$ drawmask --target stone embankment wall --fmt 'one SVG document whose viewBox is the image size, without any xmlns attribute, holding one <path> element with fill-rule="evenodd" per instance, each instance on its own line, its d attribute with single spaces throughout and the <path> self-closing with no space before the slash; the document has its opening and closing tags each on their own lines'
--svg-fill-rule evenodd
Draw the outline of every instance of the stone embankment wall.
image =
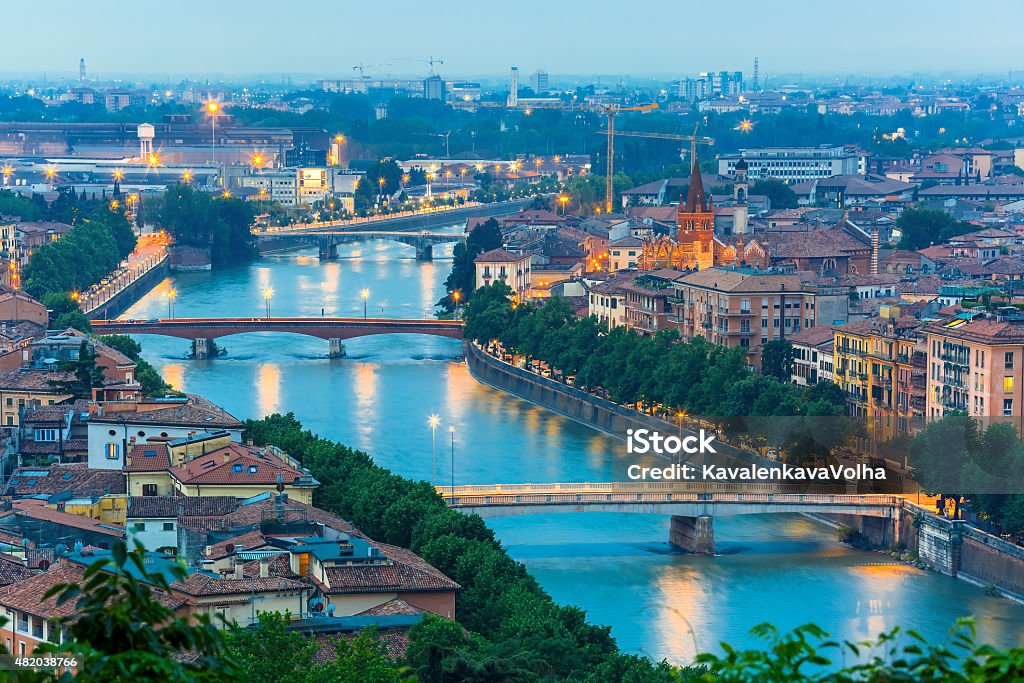
<svg viewBox="0 0 1024 683">
<path fill-rule="evenodd" d="M 163 261 L 113 295 L 110 299 L 86 314 L 92 320 L 115 319 L 150 291 L 165 278 L 170 274 L 169 259 L 165 258 Z"/>
</svg>

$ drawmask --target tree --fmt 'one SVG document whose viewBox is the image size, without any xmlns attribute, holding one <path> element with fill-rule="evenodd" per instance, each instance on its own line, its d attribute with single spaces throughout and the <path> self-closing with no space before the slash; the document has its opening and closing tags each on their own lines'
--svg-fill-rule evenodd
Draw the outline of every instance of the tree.
<svg viewBox="0 0 1024 683">
<path fill-rule="evenodd" d="M 64 372 L 70 373 L 72 377 L 66 380 L 49 380 L 50 386 L 61 393 L 71 394 L 72 398 L 91 399 L 93 388 L 104 386 L 104 377 L 103 370 L 107 368 L 97 364 L 97 356 L 92 350 L 87 340 L 83 339 L 80 345 L 78 359 L 60 363 L 60 369 Z"/>
<path fill-rule="evenodd" d="M 75 681 L 162 681 L 176 683 L 231 680 L 237 669 L 225 651 L 223 637 L 206 615 L 180 616 L 157 595 L 171 596 L 170 584 L 163 574 L 149 571 L 144 548 L 138 543 L 130 552 L 123 541 L 112 546 L 110 557 L 97 560 L 86 569 L 81 583 L 58 584 L 45 593 L 44 600 L 56 597 L 58 605 L 74 601 L 75 612 L 70 616 L 57 619 L 58 625 L 70 630 L 70 636 L 62 644 L 44 643 L 37 648 L 36 654 L 57 653 L 77 658 L 78 664 Z M 174 580 L 184 578 L 185 571 L 173 565 L 169 570 Z"/>
<path fill-rule="evenodd" d="M 174 388 L 166 382 L 163 379 L 153 366 L 141 356 L 142 346 L 128 335 L 106 335 L 100 337 L 99 341 L 122 353 L 136 363 L 134 375 L 135 379 L 140 385 L 144 394 L 148 396 L 163 396 L 174 392 Z"/>
<path fill-rule="evenodd" d="M 474 293 L 476 272 L 475 271 L 475 259 L 479 254 L 502 246 L 502 237 L 500 224 L 493 217 L 473 228 L 465 242 L 457 243 L 454 248 L 452 270 L 445 282 L 447 295 L 436 304 L 450 313 L 455 310 L 454 292 L 460 292 L 460 303 L 467 303 Z"/>
<path fill-rule="evenodd" d="M 981 440 L 977 423 L 970 417 L 964 414 L 952 414 L 929 424 L 914 437 L 909 450 L 909 460 L 918 482 L 927 493 L 953 499 L 956 507 L 956 515 L 959 516 L 959 503 L 964 490 L 963 473 L 972 456 L 980 449 Z"/>
<path fill-rule="evenodd" d="M 781 382 L 789 382 L 792 376 L 795 354 L 792 344 L 786 340 L 773 340 L 763 344 L 761 354 L 762 374 L 776 379 Z"/>
<path fill-rule="evenodd" d="M 755 195 L 765 195 L 769 198 L 771 209 L 781 209 L 796 208 L 798 205 L 798 199 L 796 194 L 786 183 L 781 180 L 773 178 L 767 178 L 756 181 L 750 189 L 750 194 Z"/>
<path fill-rule="evenodd" d="M 975 229 L 971 224 L 958 221 L 942 210 L 911 207 L 903 210 L 898 217 L 896 226 L 901 232 L 902 236 L 899 245 L 900 249 L 916 250 L 945 241 L 953 237 L 967 233 Z"/>
</svg>

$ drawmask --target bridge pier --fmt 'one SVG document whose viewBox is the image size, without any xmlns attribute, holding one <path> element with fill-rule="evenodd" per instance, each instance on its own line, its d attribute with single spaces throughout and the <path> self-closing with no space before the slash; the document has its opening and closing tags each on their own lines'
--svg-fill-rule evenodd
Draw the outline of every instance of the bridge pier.
<svg viewBox="0 0 1024 683">
<path fill-rule="evenodd" d="M 338 245 L 334 240 L 328 239 L 321 239 L 319 242 L 319 256 L 320 260 L 334 260 L 338 258 Z"/>
<path fill-rule="evenodd" d="M 713 524 L 713 517 L 706 515 L 692 517 L 673 515 L 671 519 L 669 542 L 672 546 L 691 553 L 709 555 L 714 555 L 715 551 Z"/>
<path fill-rule="evenodd" d="M 416 260 L 421 261 L 431 261 L 433 257 L 433 244 L 425 241 L 419 242 L 415 245 L 416 251 Z"/>
<path fill-rule="evenodd" d="M 346 357 L 347 352 L 340 338 L 329 338 L 329 358 L 334 359 Z"/>
<path fill-rule="evenodd" d="M 207 359 L 209 356 L 209 340 L 205 338 L 195 338 L 195 359 L 200 360 Z"/>
</svg>

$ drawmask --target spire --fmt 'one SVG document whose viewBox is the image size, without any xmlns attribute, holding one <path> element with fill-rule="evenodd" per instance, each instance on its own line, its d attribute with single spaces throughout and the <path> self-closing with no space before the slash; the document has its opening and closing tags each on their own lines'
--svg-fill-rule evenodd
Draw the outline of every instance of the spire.
<svg viewBox="0 0 1024 683">
<path fill-rule="evenodd" d="M 694 153 L 688 193 L 685 204 L 685 211 L 689 213 L 708 211 L 708 204 L 703 185 L 699 161 Z"/>
</svg>

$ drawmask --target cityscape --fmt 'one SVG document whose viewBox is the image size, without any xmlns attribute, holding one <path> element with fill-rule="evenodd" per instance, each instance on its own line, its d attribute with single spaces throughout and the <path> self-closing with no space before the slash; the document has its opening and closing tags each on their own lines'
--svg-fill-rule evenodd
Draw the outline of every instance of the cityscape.
<svg viewBox="0 0 1024 683">
<path fill-rule="evenodd" d="M 1024 69 L 1011 50 L 1024 8 L 1003 0 L 940 8 L 915 0 L 894 7 L 870 0 L 848 11 L 800 2 L 720 9 L 676 3 L 485 6 L 458 0 L 444 7 L 309 5 L 294 13 L 264 1 L 98 10 L 58 0 L 45 13 L 26 5 L 4 9 L 0 112 L 0 680 L 30 681 L 475 682 L 1024 681 Z M 978 16 L 1000 18 L 979 35 Z"/>
</svg>

